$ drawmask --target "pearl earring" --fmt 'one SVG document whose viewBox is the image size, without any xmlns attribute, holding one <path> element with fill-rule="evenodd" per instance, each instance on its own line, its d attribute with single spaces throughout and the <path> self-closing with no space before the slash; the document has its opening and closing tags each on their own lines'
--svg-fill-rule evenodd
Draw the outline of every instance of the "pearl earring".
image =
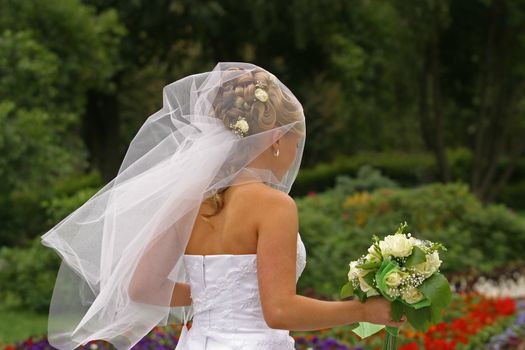
<svg viewBox="0 0 525 350">
<path fill-rule="evenodd" d="M 273 155 L 276 157 L 280 156 L 279 155 L 279 149 L 277 149 L 277 152 L 273 152 Z"/>
</svg>

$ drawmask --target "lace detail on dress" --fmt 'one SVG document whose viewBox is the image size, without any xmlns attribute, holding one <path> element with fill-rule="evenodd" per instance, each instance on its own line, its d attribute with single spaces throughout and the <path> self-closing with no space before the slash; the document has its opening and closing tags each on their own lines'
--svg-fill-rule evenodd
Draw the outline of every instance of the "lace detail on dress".
<svg viewBox="0 0 525 350">
<path fill-rule="evenodd" d="M 217 301 L 221 299 L 221 297 L 229 293 L 237 287 L 246 274 L 251 274 L 256 273 L 256 259 L 249 260 L 243 260 L 240 268 L 233 268 L 225 272 L 222 276 L 217 278 L 211 283 L 206 286 L 200 292 L 195 294 L 193 300 L 194 311 L 203 310 L 201 311 L 212 309 Z M 223 309 L 226 313 L 230 313 L 234 308 L 229 307 Z M 201 263 L 197 262 L 196 265 L 200 269 Z M 223 315 L 226 317 L 229 315 Z"/>
<path fill-rule="evenodd" d="M 232 255 L 228 254 L 203 256 L 199 255 L 184 255 L 184 261 L 185 267 L 191 288 L 190 293 L 194 310 L 192 327 L 188 333 L 188 345 L 193 344 L 191 348 L 199 349 L 204 348 L 207 340 L 227 345 L 230 349 L 243 350 L 254 349 L 271 350 L 294 350 L 294 339 L 289 335 L 289 331 L 269 328 L 264 319 L 260 298 L 257 275 L 257 254 Z M 306 250 L 298 232 L 296 267 L 296 283 L 306 266 Z M 189 349 L 185 345 L 181 344 L 181 349 Z M 197 342 L 202 345 L 196 347 Z"/>
<path fill-rule="evenodd" d="M 255 349 L 260 350 L 290 349 L 294 349 L 295 343 L 294 339 L 288 335 L 277 337 L 268 337 L 264 339 L 256 340 L 244 340 L 236 341 L 234 346 L 235 350 L 251 350 Z"/>
<path fill-rule="evenodd" d="M 259 290 L 254 288 L 248 293 L 250 294 L 245 294 L 244 300 L 240 302 L 238 306 L 242 309 L 258 307 L 260 305 L 259 294 Z M 249 262 L 241 267 L 239 276 L 240 278 L 236 280 L 236 288 L 241 288 L 240 283 L 242 279 L 243 275 L 248 274 L 246 275 L 252 274 L 252 275 L 257 273 L 256 259 L 252 260 L 249 260 Z"/>
</svg>

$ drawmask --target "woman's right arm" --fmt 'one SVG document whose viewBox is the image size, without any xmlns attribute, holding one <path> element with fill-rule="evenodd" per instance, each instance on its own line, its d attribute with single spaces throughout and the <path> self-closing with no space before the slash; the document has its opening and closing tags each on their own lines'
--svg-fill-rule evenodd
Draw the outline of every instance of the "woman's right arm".
<svg viewBox="0 0 525 350">
<path fill-rule="evenodd" d="M 258 230 L 257 261 L 258 279 L 261 302 L 264 318 L 269 327 L 279 329 L 309 331 L 340 326 L 363 321 L 399 327 L 403 322 L 391 322 L 390 303 L 383 297 L 371 297 L 363 304 L 358 299 L 339 301 L 325 301 L 296 294 L 296 264 L 298 221 L 297 207 L 294 200 L 288 195 L 276 190 L 258 194 L 258 213 L 257 226 Z"/>
</svg>

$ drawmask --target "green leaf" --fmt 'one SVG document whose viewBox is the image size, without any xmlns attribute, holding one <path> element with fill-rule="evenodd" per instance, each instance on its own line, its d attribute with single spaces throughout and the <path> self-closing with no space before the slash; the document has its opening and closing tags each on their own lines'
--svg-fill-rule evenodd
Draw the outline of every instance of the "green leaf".
<svg viewBox="0 0 525 350">
<path fill-rule="evenodd" d="M 432 305 L 430 300 L 429 299 L 425 297 L 425 298 L 416 303 L 410 305 L 416 310 L 425 307 L 430 306 Z"/>
<path fill-rule="evenodd" d="M 361 302 L 365 302 L 367 299 L 367 294 L 363 292 L 360 288 L 358 288 L 354 290 L 354 294 L 358 297 Z"/>
<path fill-rule="evenodd" d="M 404 307 L 403 303 L 396 299 L 392 302 L 391 303 L 391 309 L 392 319 L 397 322 L 400 321 L 400 320 L 404 313 Z"/>
<path fill-rule="evenodd" d="M 394 234 L 402 234 L 404 230 L 407 226 L 407 222 L 405 221 L 402 223 L 401 223 L 397 229 Z"/>
<path fill-rule="evenodd" d="M 401 299 L 397 299 L 404 304 L 409 307 L 411 307 L 417 310 L 423 307 L 431 306 L 431 300 L 425 297 L 423 299 L 416 303 L 412 304 L 408 303 L 402 299 L 400 298 Z"/>
<path fill-rule="evenodd" d="M 434 305 L 431 305 L 431 322 L 434 324 L 438 323 L 441 321 L 442 317 L 442 308 L 438 306 Z"/>
<path fill-rule="evenodd" d="M 439 273 L 435 273 L 424 281 L 418 288 L 431 302 L 434 307 L 438 307 L 442 308 L 447 306 L 450 302 L 452 296 L 450 286 L 445 276 Z"/>
<path fill-rule="evenodd" d="M 431 308 L 427 307 L 421 308 L 417 310 L 411 307 L 404 305 L 404 311 L 406 316 L 409 323 L 415 330 L 419 331 L 424 332 L 428 331 L 428 329 L 431 323 Z"/>
<path fill-rule="evenodd" d="M 361 339 L 365 338 L 376 333 L 382 329 L 385 328 L 385 325 L 380 325 L 367 322 L 359 322 L 359 325 L 355 328 L 351 330 L 358 335 Z"/>
<path fill-rule="evenodd" d="M 413 249 L 412 253 L 407 259 L 406 264 L 405 262 L 405 267 L 412 267 L 418 264 L 426 261 L 426 255 L 424 251 L 420 248 L 418 246 L 414 246 Z"/>
<path fill-rule="evenodd" d="M 340 296 L 342 299 L 354 295 L 354 292 L 353 287 L 351 282 L 350 281 L 344 285 L 343 286 L 340 293 Z"/>
<path fill-rule="evenodd" d="M 375 274 L 371 273 L 367 273 L 363 278 L 368 285 L 372 287 L 374 287 L 375 281 Z"/>
<path fill-rule="evenodd" d="M 366 270 L 371 270 L 376 269 L 380 267 L 381 263 L 382 262 L 379 261 L 375 262 L 369 262 L 357 265 L 355 266 L 358 268 L 360 268 Z"/>
</svg>

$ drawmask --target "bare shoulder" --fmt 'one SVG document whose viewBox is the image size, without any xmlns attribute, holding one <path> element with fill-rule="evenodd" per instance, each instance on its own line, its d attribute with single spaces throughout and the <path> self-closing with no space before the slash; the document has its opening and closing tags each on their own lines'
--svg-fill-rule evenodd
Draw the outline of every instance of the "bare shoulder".
<svg viewBox="0 0 525 350">
<path fill-rule="evenodd" d="M 297 223 L 297 206 L 295 201 L 291 196 L 286 193 L 270 187 L 261 183 L 255 183 L 244 188 L 247 199 L 248 195 L 252 204 L 252 209 L 255 208 L 257 209 L 252 211 L 255 215 L 256 222 L 259 228 L 266 226 L 273 223 L 279 225 L 279 220 L 284 220 L 288 223 Z"/>
<path fill-rule="evenodd" d="M 271 242 L 274 244 L 281 244 L 285 249 L 291 246 L 295 247 L 296 238 L 298 230 L 298 211 L 296 203 L 294 199 L 286 193 L 272 188 L 258 195 L 258 218 L 257 222 L 258 240 L 262 248 Z"/>
</svg>

